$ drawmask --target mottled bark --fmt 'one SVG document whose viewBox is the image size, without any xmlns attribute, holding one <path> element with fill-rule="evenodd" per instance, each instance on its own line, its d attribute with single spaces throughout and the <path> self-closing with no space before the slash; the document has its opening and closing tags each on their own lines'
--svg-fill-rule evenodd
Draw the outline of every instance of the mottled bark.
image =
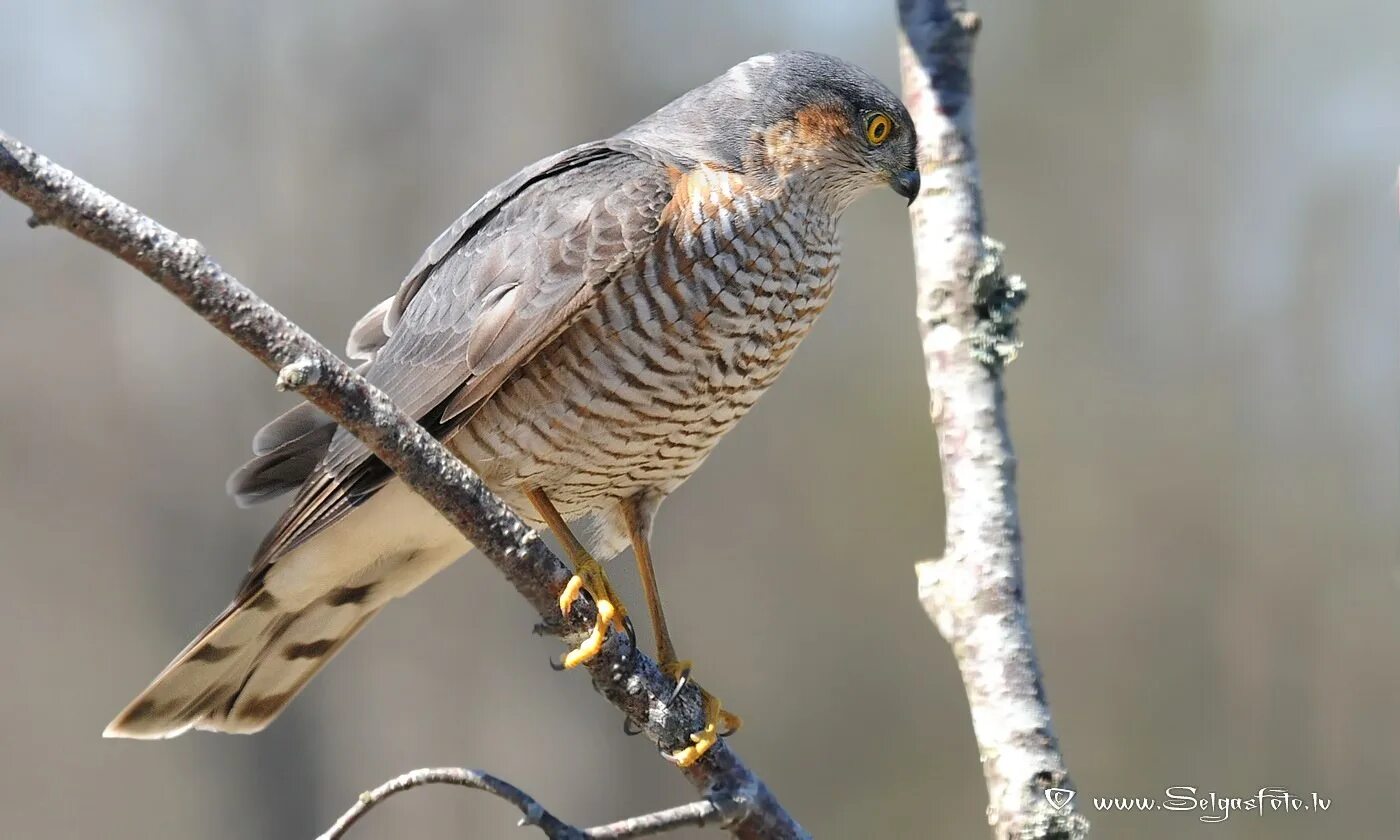
<svg viewBox="0 0 1400 840">
<path fill-rule="evenodd" d="M 223 270 L 197 242 L 173 232 L 0 132 L 0 188 L 32 210 L 31 226 L 56 225 L 117 256 L 179 298 L 195 312 L 279 374 L 278 386 L 295 390 L 360 439 L 410 487 L 430 502 L 491 560 L 548 625 L 571 644 L 583 640 L 596 616 L 590 605 L 580 603 L 567 625 L 560 625 L 558 597 L 572 573 L 517 516 L 486 490 L 470 469 L 344 362 Z M 629 720 L 660 748 L 673 751 L 689 744 L 688 734 L 704 727 L 698 687 L 689 683 L 671 703 L 676 686 L 646 654 L 632 650 L 623 634 L 614 634 L 587 667 L 599 692 L 626 714 Z M 802 838 L 808 835 L 769 792 L 765 785 L 722 740 L 695 764 L 681 772 L 710 799 L 736 803 L 727 814 L 726 827 L 740 838 Z"/>
<path fill-rule="evenodd" d="M 1002 270 L 1000 246 L 984 236 L 978 164 L 972 139 L 971 54 L 980 21 L 960 3 L 937 0 L 900 0 L 903 95 L 918 128 L 923 194 L 910 207 L 916 262 L 917 314 L 925 359 L 931 411 L 941 455 L 946 511 L 946 546 L 943 558 L 918 564 L 919 597 L 954 652 L 965 687 L 989 794 L 988 819 L 997 839 L 1084 837 L 1089 823 L 1063 795 L 1045 791 L 1070 788 L 1068 772 L 1054 735 L 1025 606 L 1022 545 L 1015 487 L 1016 462 L 1007 426 L 1002 368 L 1017 353 L 1016 312 L 1024 297 L 1024 286 Z"/>
</svg>

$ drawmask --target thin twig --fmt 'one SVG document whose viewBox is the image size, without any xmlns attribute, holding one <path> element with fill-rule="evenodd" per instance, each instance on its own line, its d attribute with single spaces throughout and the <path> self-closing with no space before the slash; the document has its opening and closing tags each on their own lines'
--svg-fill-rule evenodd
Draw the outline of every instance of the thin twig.
<svg viewBox="0 0 1400 840">
<path fill-rule="evenodd" d="M 1054 735 L 1024 601 L 1022 544 L 1015 487 L 1015 458 L 1007 425 L 1001 369 L 1017 351 L 1016 310 L 1024 298 L 1024 286 L 1001 268 L 1000 246 L 984 236 L 978 165 L 973 142 L 970 61 L 979 19 L 956 0 L 901 0 L 901 62 L 905 100 L 918 128 L 923 190 L 911 207 L 916 263 L 919 319 L 931 405 L 943 467 L 947 543 L 943 559 L 918 565 L 919 593 L 926 610 L 955 652 L 969 702 L 989 795 L 988 819 L 997 838 L 1078 838 L 1087 833 L 1088 823 L 1073 807 L 1070 777 Z"/>
<path fill-rule="evenodd" d="M 649 814 L 630 818 L 584 830 L 584 836 L 598 840 L 626 840 L 632 838 L 649 836 L 688 826 L 703 827 L 713 822 L 723 821 L 724 808 L 710 800 L 700 800 Z"/>
<path fill-rule="evenodd" d="M 581 829 L 563 822 L 546 810 L 532 797 L 510 783 L 482 771 L 459 768 L 424 768 L 405 773 L 363 794 L 318 840 L 337 840 L 370 810 L 391 796 L 413 788 L 431 784 L 452 784 L 488 792 L 514 805 L 523 814 L 517 825 L 538 827 L 549 840 L 623 840 L 650 836 L 688 826 L 701 827 L 722 818 L 722 808 L 713 801 L 704 800 L 591 828 Z"/>
<path fill-rule="evenodd" d="M 181 237 L 0 131 L 0 189 L 27 206 L 39 218 L 112 253 L 152 279 L 281 376 L 279 380 L 322 409 L 369 448 L 411 488 L 425 498 L 486 555 L 550 627 L 570 641 L 580 641 L 591 628 L 596 613 L 582 601 L 561 626 L 557 599 L 572 573 L 521 520 L 486 489 L 471 470 L 374 387 L 313 338 L 222 269 L 195 240 Z M 703 728 L 699 686 L 687 685 L 675 696 L 676 682 L 662 673 L 652 658 L 630 648 L 624 634 L 611 634 L 598 655 L 586 663 L 595 687 L 660 747 L 671 751 L 690 744 L 688 734 Z M 682 772 L 702 794 L 736 803 L 734 819 L 725 825 L 738 837 L 801 838 L 808 836 L 757 777 L 723 741 Z"/>
<path fill-rule="evenodd" d="M 550 840 L 575 840 L 583 835 L 581 831 L 560 821 L 546 810 L 532 797 L 508 782 L 481 771 L 458 768 L 423 768 L 414 770 L 391 779 L 371 790 L 361 794 L 354 805 L 342 814 L 328 830 L 319 836 L 318 840 L 336 840 L 341 837 L 370 810 L 391 796 L 421 786 L 433 784 L 454 784 L 490 793 L 514 805 L 523 814 L 519 825 L 536 825 Z"/>
</svg>

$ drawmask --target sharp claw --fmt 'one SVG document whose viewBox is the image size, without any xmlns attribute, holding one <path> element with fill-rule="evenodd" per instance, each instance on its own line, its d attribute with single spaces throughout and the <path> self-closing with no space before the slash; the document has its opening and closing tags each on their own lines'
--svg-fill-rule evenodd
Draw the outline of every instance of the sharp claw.
<svg viewBox="0 0 1400 840">
<path fill-rule="evenodd" d="M 737 732 L 742 726 L 742 720 L 739 716 L 720 708 L 718 711 L 718 723 L 721 728 L 719 732 L 719 737 L 724 738 L 731 736 Z"/>
<path fill-rule="evenodd" d="M 688 684 L 691 672 L 690 668 L 686 666 L 677 677 L 677 685 L 664 705 L 668 707 L 675 702 L 679 695 Z"/>
<path fill-rule="evenodd" d="M 630 717 L 624 718 L 622 730 L 626 736 L 631 737 L 641 734 L 643 730 L 640 726 L 635 725 Z"/>
<path fill-rule="evenodd" d="M 559 672 L 566 670 L 565 666 L 561 660 L 556 660 L 552 655 L 549 659 L 549 665 L 552 671 Z"/>
<path fill-rule="evenodd" d="M 622 615 L 623 629 L 628 637 L 629 643 L 632 651 L 637 651 L 637 640 L 635 628 L 629 615 Z"/>
</svg>

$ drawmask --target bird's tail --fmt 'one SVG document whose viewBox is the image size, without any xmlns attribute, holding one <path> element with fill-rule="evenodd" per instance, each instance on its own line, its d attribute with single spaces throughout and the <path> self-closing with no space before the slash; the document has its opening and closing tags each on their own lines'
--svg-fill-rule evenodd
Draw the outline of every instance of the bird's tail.
<svg viewBox="0 0 1400 840">
<path fill-rule="evenodd" d="M 334 526 L 257 568 L 235 601 L 179 654 L 108 726 L 104 736 L 150 739 L 173 737 L 191 729 L 249 734 L 264 729 L 361 627 L 391 600 L 406 595 L 471 548 L 464 538 L 424 500 L 394 480 Z"/>
<path fill-rule="evenodd" d="M 103 736 L 148 739 L 175 737 L 191 728 L 232 733 L 253 733 L 266 727 L 328 661 L 383 606 L 384 599 L 370 597 L 374 584 L 336 587 L 315 600 L 296 609 L 288 609 L 261 586 L 251 590 L 233 604 L 175 658 L 107 727 Z"/>
</svg>

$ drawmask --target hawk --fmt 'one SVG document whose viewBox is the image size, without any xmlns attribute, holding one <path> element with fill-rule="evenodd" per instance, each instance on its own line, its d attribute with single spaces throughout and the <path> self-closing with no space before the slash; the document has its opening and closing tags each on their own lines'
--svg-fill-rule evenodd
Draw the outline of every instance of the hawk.
<svg viewBox="0 0 1400 840">
<path fill-rule="evenodd" d="M 872 75 L 835 57 L 796 51 L 752 57 L 611 138 L 572 148 L 530 165 L 486 194 L 430 245 L 398 290 L 355 324 L 346 350 L 366 377 L 460 456 L 525 522 L 556 534 L 577 572 L 559 602 L 564 614 L 585 589 L 599 607 L 597 627 L 562 663 L 571 668 L 595 655 L 609 630 L 626 628 L 626 613 L 599 562 L 633 547 L 664 668 L 678 677 L 688 672 L 666 629 L 648 542 L 661 502 L 689 477 L 775 380 L 830 298 L 839 261 L 838 219 L 858 195 L 885 185 L 912 202 L 919 189 L 914 125 L 899 99 Z M 194 729 L 246 733 L 263 730 L 352 636 L 391 600 L 407 594 L 471 548 L 462 535 L 327 416 L 305 402 L 265 426 L 253 439 L 254 458 L 229 479 L 229 491 L 245 506 L 295 490 L 295 499 L 262 543 L 234 601 L 108 726 L 108 737 L 163 738 Z M 705 726 L 673 759 L 688 765 L 740 722 L 707 693 Z"/>
</svg>

